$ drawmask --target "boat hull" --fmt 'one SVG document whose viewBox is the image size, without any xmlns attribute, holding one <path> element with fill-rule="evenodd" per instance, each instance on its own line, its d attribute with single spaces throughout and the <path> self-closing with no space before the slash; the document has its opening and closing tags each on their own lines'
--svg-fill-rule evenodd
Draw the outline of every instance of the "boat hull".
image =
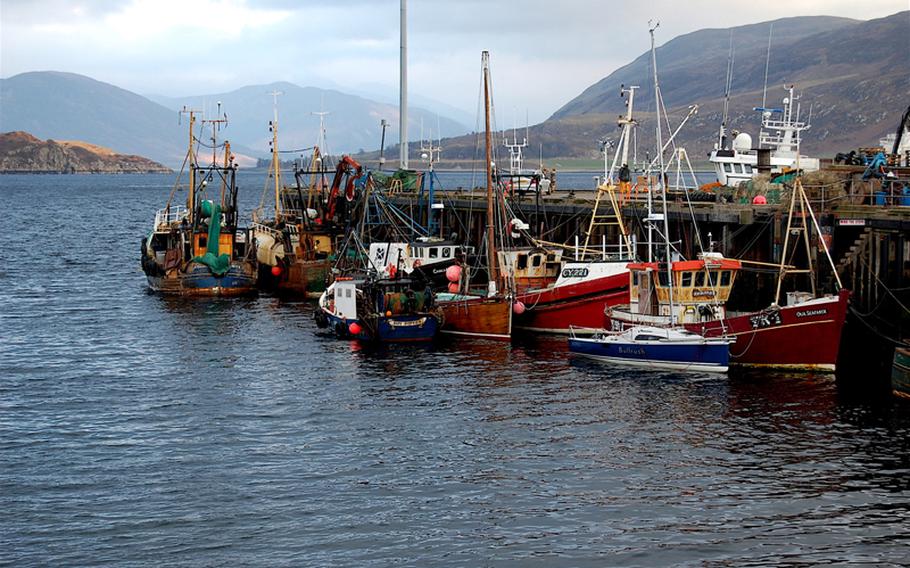
<svg viewBox="0 0 910 568">
<path fill-rule="evenodd" d="M 523 303 L 526 308 L 525 312 L 515 317 L 514 327 L 521 330 L 548 333 L 568 334 L 572 326 L 594 329 L 602 329 L 605 325 L 604 308 L 629 303 L 629 280 L 628 271 L 603 278 L 539 290 L 528 291 L 517 296 L 517 300 Z"/>
<path fill-rule="evenodd" d="M 910 348 L 904 347 L 897 347 L 895 351 L 892 367 L 891 381 L 892 391 L 895 395 L 904 398 L 910 399 Z"/>
<path fill-rule="evenodd" d="M 571 353 L 604 362 L 658 370 L 672 370 L 702 372 L 727 372 L 729 363 L 729 344 L 724 341 L 702 341 L 690 343 L 641 343 L 609 342 L 592 338 L 569 338 L 569 349 Z"/>
<path fill-rule="evenodd" d="M 259 284 L 262 289 L 302 296 L 307 298 L 316 299 L 325 291 L 327 277 L 332 266 L 328 259 L 308 261 L 297 261 L 282 269 L 278 277 L 273 274 L 271 266 L 260 264 L 259 269 Z"/>
<path fill-rule="evenodd" d="M 719 320 L 683 324 L 686 329 L 707 337 L 729 337 L 735 341 L 730 347 L 730 363 L 735 366 L 776 368 L 797 371 L 812 371 L 835 372 L 849 295 L 849 291 L 843 289 L 838 295 L 805 303 L 734 316 Z M 624 324 L 638 324 L 615 311 L 610 318 L 611 328 L 617 329 Z"/>
<path fill-rule="evenodd" d="M 441 333 L 446 334 L 484 338 L 507 341 L 511 339 L 512 309 L 512 302 L 504 298 L 491 298 L 451 295 L 451 299 L 446 299 L 447 295 L 442 294 L 437 297 L 437 305 L 442 311 L 444 315 Z"/>
<path fill-rule="evenodd" d="M 402 343 L 425 342 L 433 340 L 439 330 L 439 319 L 434 315 L 425 313 L 408 315 L 382 316 L 371 317 L 362 319 L 349 319 L 341 318 L 323 309 L 330 327 L 338 338 L 385 343 Z M 350 331 L 353 323 L 360 327 L 360 332 L 355 334 Z"/>
<path fill-rule="evenodd" d="M 172 269 L 161 275 L 147 275 L 148 285 L 153 292 L 167 295 L 196 296 L 204 297 L 211 296 L 236 296 L 251 295 L 257 293 L 256 282 L 256 273 L 252 263 L 240 262 L 232 263 L 227 273 L 222 276 L 214 276 L 207 266 L 193 262 L 187 266 L 186 270 Z"/>
</svg>

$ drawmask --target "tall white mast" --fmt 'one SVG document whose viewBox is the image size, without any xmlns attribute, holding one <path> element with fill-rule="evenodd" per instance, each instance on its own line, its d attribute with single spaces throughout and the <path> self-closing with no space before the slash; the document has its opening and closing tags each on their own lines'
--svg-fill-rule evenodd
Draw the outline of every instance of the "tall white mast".
<svg viewBox="0 0 910 568">
<path fill-rule="evenodd" d="M 400 140 L 400 166 L 403 170 L 408 168 L 408 124 L 407 111 L 408 111 L 407 100 L 407 0 L 400 0 L 401 9 L 400 20 L 400 116 L 399 120 Z"/>
<path fill-rule="evenodd" d="M 658 152 L 659 178 L 658 186 L 661 188 L 663 228 L 665 248 L 665 259 L 667 266 L 670 318 L 671 325 L 675 325 L 676 321 L 673 300 L 673 276 L 670 249 L 666 194 L 667 189 L 664 180 L 664 172 L 665 166 L 663 158 L 663 149 L 661 129 L 661 96 L 658 78 L 654 32 L 659 26 L 659 21 L 649 31 L 651 38 L 651 49 L 656 109 L 656 136 Z M 649 241 L 649 256 L 651 246 Z"/>
</svg>

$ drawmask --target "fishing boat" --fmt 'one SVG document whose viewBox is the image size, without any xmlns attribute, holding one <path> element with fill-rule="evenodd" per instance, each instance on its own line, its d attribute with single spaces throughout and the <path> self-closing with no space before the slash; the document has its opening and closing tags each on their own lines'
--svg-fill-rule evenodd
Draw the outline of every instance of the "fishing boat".
<svg viewBox="0 0 910 568">
<path fill-rule="evenodd" d="M 317 299 L 325 289 L 328 281 L 335 240 L 340 231 L 335 221 L 335 201 L 339 199 L 340 188 L 345 179 L 352 189 L 355 180 L 361 176 L 362 169 L 358 163 L 349 157 L 343 157 L 337 165 L 331 188 L 327 196 L 323 190 L 326 186 L 322 177 L 325 173 L 319 144 L 314 147 L 308 170 L 294 166 L 295 185 L 283 185 L 281 176 L 278 143 L 278 115 L 276 106 L 274 117 L 270 124 L 272 135 L 272 160 L 269 177 L 273 187 L 266 184 L 262 202 L 266 193 L 273 188 L 274 206 L 272 218 L 266 218 L 262 207 L 254 211 L 251 228 L 255 243 L 259 268 L 259 286 L 265 289 Z M 308 187 L 304 185 L 304 177 L 310 175 Z M 346 187 L 346 193 L 353 190 Z"/>
<path fill-rule="evenodd" d="M 369 246 L 369 258 L 375 270 L 384 277 L 393 278 L 400 273 L 410 278 L 421 279 L 436 287 L 444 287 L 448 285 L 447 271 L 451 266 L 464 264 L 469 257 L 473 255 L 473 248 L 460 245 L 453 240 L 422 236 L 410 242 L 372 242 Z"/>
<path fill-rule="evenodd" d="M 171 204 L 180 183 L 180 176 L 164 208 L 156 212 L 152 231 L 142 240 L 141 265 L 151 290 L 158 293 L 188 296 L 235 296 L 255 293 L 257 267 L 253 249 L 250 245 L 249 230 L 238 226 L 236 167 L 231 156 L 229 143 L 212 144 L 212 162 L 203 166 L 198 163 L 195 148 L 199 141 L 195 135 L 196 111 L 184 109 L 189 118 L 189 145 L 187 157 L 189 180 L 186 207 Z M 226 118 L 202 121 L 211 125 L 213 134 L 210 140 L 215 141 L 215 133 L 226 122 Z M 218 148 L 224 148 L 224 158 L 222 164 L 216 163 L 215 153 Z M 220 197 L 208 199 L 208 192 L 220 192 Z"/>
<path fill-rule="evenodd" d="M 892 392 L 897 396 L 910 399 L 910 346 L 905 343 L 895 349 L 892 366 L 891 382 Z"/>
<path fill-rule="evenodd" d="M 781 264 L 779 270 L 776 300 L 763 310 L 742 312 L 729 311 L 726 306 L 741 265 L 740 261 L 725 258 L 719 253 L 704 253 L 698 260 L 672 262 L 668 276 L 663 264 L 649 263 L 630 264 L 631 278 L 630 306 L 615 306 L 605 310 L 609 327 L 615 331 L 638 325 L 669 326 L 674 320 L 687 329 L 707 337 L 728 337 L 734 341 L 730 346 L 731 365 L 746 367 L 766 367 L 800 371 L 835 372 L 850 292 L 840 287 L 839 278 L 835 275 L 839 291 L 832 295 L 816 294 L 814 279 L 811 292 L 794 290 L 784 294 L 785 302 L 780 302 L 782 279 L 789 273 L 812 273 L 812 268 L 801 270 Z M 801 233 L 808 239 L 805 219 L 815 220 L 798 179 L 792 197 L 803 204 L 795 215 L 792 202 L 784 246 L 787 251 L 791 232 Z M 673 305 L 669 300 L 668 282 L 672 279 L 676 294 Z"/>
<path fill-rule="evenodd" d="M 707 338 L 689 330 L 676 328 L 638 326 L 616 332 L 597 330 L 589 337 L 576 336 L 574 327 L 569 339 L 570 353 L 610 363 L 638 367 L 654 370 L 667 370 L 693 372 L 727 372 L 729 363 L 729 340 L 722 338 Z"/>
<path fill-rule="evenodd" d="M 748 181 L 763 170 L 772 174 L 784 173 L 797 168 L 797 162 L 801 171 L 817 171 L 820 166 L 819 159 L 797 155 L 802 131 L 810 128 L 809 122 L 800 120 L 799 96 L 795 92 L 795 87 L 791 85 L 786 87 L 788 95 L 782 99 L 782 108 L 756 108 L 762 115 L 761 129 L 759 135 L 759 146 L 753 149 L 753 138 L 746 132 L 735 133 L 732 143 L 728 145 L 725 127 L 721 126 L 718 142 L 709 154 L 709 161 L 713 164 L 718 182 L 724 185 L 733 187 L 744 181 Z"/>
<path fill-rule="evenodd" d="M 403 279 L 387 279 L 338 277 L 320 297 L 316 317 L 317 326 L 324 328 L 330 328 L 338 338 L 387 343 L 405 343 L 430 341 L 435 337 L 443 321 L 441 310 L 434 305 L 434 297 L 431 291 L 415 291 L 411 280 Z"/>
<path fill-rule="evenodd" d="M 512 140 L 504 136 L 503 145 L 509 150 L 509 168 L 507 172 L 497 170 L 494 174 L 494 178 L 498 185 L 502 187 L 506 194 L 516 194 L 523 195 L 529 191 L 536 192 L 541 191 L 542 171 L 524 168 L 524 148 L 528 148 L 528 126 L 524 137 L 519 143 L 516 130 L 513 126 Z"/>
<path fill-rule="evenodd" d="M 499 249 L 504 237 L 502 228 L 504 223 L 497 215 L 496 199 L 500 197 L 494 190 L 492 167 L 491 103 L 492 99 L 489 59 L 489 52 L 482 51 L 482 67 L 485 119 L 486 207 L 487 220 L 486 235 L 486 261 L 487 281 L 486 294 L 470 293 L 470 273 L 462 262 L 447 268 L 445 274 L 448 284 L 448 292 L 438 296 L 438 303 L 445 316 L 442 333 L 499 340 L 511 340 L 513 310 L 517 308 L 517 303 L 513 307 L 514 295 L 514 285 L 508 274 L 502 273 L 499 266 Z"/>
</svg>

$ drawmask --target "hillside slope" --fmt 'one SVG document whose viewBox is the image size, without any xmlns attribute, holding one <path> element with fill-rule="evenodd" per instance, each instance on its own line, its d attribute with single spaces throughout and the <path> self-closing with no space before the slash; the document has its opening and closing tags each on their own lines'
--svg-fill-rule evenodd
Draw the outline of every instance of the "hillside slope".
<svg viewBox="0 0 910 568">
<path fill-rule="evenodd" d="M 140 156 L 120 154 L 108 148 L 81 141 L 70 141 L 40 140 L 26 132 L 16 131 L 0 134 L 0 173 L 160 173 L 169 172 L 169 168 Z"/>
<path fill-rule="evenodd" d="M 885 18 L 863 21 L 822 16 L 791 18 L 774 21 L 767 95 L 767 106 L 778 106 L 785 95 L 784 84 L 795 83 L 800 94 L 803 117 L 811 113 L 812 128 L 804 135 L 804 152 L 829 156 L 838 151 L 876 144 L 880 137 L 895 130 L 902 114 L 910 102 L 910 12 L 901 12 Z M 635 102 L 639 159 L 654 148 L 654 107 L 649 65 L 650 53 L 644 53 L 632 62 L 598 81 L 543 122 L 530 128 L 528 156 L 598 158 L 601 139 L 616 141 L 620 135 L 615 120 L 624 110 L 624 99 L 619 97 L 620 85 L 640 85 Z M 699 104 L 699 113 L 682 130 L 678 139 L 693 160 L 703 160 L 714 145 L 722 116 L 723 92 L 731 30 L 704 29 L 671 40 L 656 50 L 661 88 L 674 126 L 686 115 L 689 105 Z M 761 117 L 752 109 L 761 105 L 768 32 L 772 22 L 732 28 L 735 58 L 729 127 L 751 133 L 756 140 Z M 443 160 L 476 159 L 477 138 L 472 135 L 442 140 Z"/>
</svg>

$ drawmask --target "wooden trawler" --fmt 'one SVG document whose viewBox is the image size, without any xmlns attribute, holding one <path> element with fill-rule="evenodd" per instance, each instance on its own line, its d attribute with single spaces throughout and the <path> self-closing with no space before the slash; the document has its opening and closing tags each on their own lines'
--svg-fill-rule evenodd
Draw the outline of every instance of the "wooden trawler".
<svg viewBox="0 0 910 568">
<path fill-rule="evenodd" d="M 335 217 L 342 181 L 347 178 L 346 194 L 352 192 L 355 179 L 361 177 L 362 167 L 347 155 L 339 161 L 329 195 L 323 195 L 322 172 L 318 170 L 322 161 L 319 146 L 315 146 L 311 162 L 309 186 L 304 194 L 302 177 L 306 172 L 295 169 L 295 186 L 286 186 L 281 183 L 280 166 L 277 134 L 278 125 L 277 109 L 271 125 L 272 135 L 272 161 L 270 173 L 274 191 L 274 210 L 272 218 L 264 220 L 262 209 L 253 212 L 254 221 L 251 226 L 259 265 L 259 284 L 261 288 L 317 299 L 325 289 L 328 281 L 335 239 L 339 232 Z"/>
<path fill-rule="evenodd" d="M 187 156 L 189 179 L 187 207 L 172 205 L 171 201 L 179 184 L 179 176 L 166 206 L 156 213 L 152 232 L 142 241 L 141 264 L 151 290 L 159 293 L 190 296 L 232 296 L 256 293 L 256 263 L 247 229 L 238 227 L 236 167 L 231 157 L 229 143 L 225 142 L 223 165 L 216 164 L 215 145 L 213 149 L 212 164 L 198 165 L 194 148 L 197 141 L 194 134 L 195 111 L 184 110 L 189 116 L 190 143 Z M 227 119 L 210 120 L 214 133 Z M 207 199 L 207 192 L 219 191 L 220 199 Z"/>
<path fill-rule="evenodd" d="M 440 294 L 437 299 L 444 316 L 443 333 L 499 340 L 511 340 L 514 297 L 514 284 L 507 273 L 503 273 L 498 265 L 498 243 L 502 243 L 503 233 L 495 229 L 503 224 L 497 220 L 492 169 L 491 106 L 492 97 L 490 79 L 489 52 L 482 51 L 482 68 L 484 91 L 485 129 L 485 152 L 487 195 L 486 257 L 487 263 L 487 289 L 480 293 L 470 291 L 470 274 L 460 262 L 446 269 L 445 275 L 448 282 L 448 292 Z"/>
</svg>

